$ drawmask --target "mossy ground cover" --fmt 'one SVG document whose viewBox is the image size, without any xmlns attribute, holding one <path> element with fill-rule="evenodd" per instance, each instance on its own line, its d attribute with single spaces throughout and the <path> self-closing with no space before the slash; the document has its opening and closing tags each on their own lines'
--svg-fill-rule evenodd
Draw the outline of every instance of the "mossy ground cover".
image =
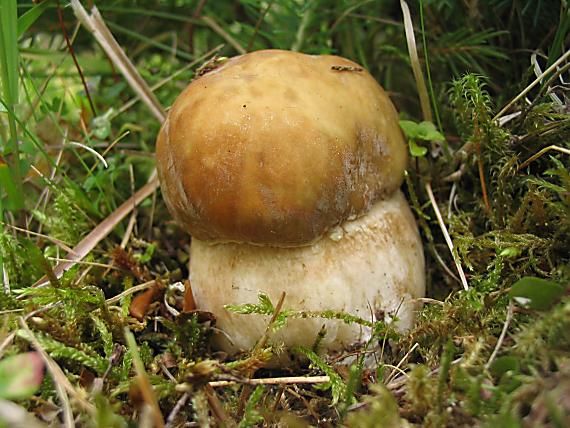
<svg viewBox="0 0 570 428">
<path fill-rule="evenodd" d="M 0 278 L 0 426 L 81 426 L 104 427 L 147 426 L 482 426 L 493 427 L 570 426 L 570 250 L 570 123 L 567 94 L 568 77 L 567 44 L 570 14 L 565 2 L 524 0 L 479 2 L 409 1 L 411 22 L 405 22 L 399 2 L 328 0 L 296 1 L 96 1 L 104 22 L 141 76 L 143 85 L 125 78 L 119 53 L 112 56 L 67 1 L 46 1 L 36 4 L 8 0 L 1 2 L 0 209 Z M 212 315 L 194 311 L 185 297 L 189 239 L 168 214 L 153 178 L 155 137 L 165 110 L 193 77 L 216 64 L 212 59 L 265 48 L 293 49 L 312 54 L 333 53 L 358 61 L 386 88 L 398 108 L 413 155 L 403 187 L 415 211 L 425 245 L 428 291 L 416 327 L 402 335 L 381 322 L 373 325 L 373 340 L 350 352 L 352 359 L 319 357 L 312 349 L 295 349 L 297 365 L 270 369 L 263 365 L 280 348 L 265 336 L 253 350 L 231 360 L 209 346 L 215 327 Z M 323 317 L 370 325 L 369 321 L 331 312 L 299 313 L 261 296 L 259 303 L 232 308 L 243 313 L 266 313 L 269 330 L 281 327 L 289 317 Z M 419 59 L 409 55 L 406 33 L 414 33 Z M 380 349 L 373 365 L 363 357 L 368 349 Z M 411 70 L 419 66 L 425 86 Z M 259 384 L 249 379 L 278 379 Z"/>
</svg>

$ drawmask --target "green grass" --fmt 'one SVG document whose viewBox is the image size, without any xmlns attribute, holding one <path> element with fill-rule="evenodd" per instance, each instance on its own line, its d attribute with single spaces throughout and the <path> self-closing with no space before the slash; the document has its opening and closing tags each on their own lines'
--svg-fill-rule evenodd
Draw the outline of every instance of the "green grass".
<svg viewBox="0 0 570 428">
<path fill-rule="evenodd" d="M 163 302 L 180 311 L 182 307 L 178 289 L 170 285 L 187 278 L 189 239 L 168 214 L 159 192 L 153 193 L 104 235 L 98 236 L 87 256 L 60 277 L 53 272 L 58 262 L 73 257 L 67 251 L 79 243 L 150 179 L 154 169 L 154 143 L 160 124 L 131 88 L 88 31 L 78 25 L 69 3 L 60 1 L 63 20 L 98 115 L 94 118 L 85 89 L 58 25 L 57 2 L 28 3 L 5 0 L 0 5 L 0 70 L 1 74 L 0 149 L 0 360 L 41 347 L 61 369 L 59 376 L 50 365 L 38 390 L 15 402 L 28 416 L 45 416 L 49 405 L 72 413 L 82 427 L 123 427 L 151 423 L 245 426 L 379 426 L 458 426 L 561 427 L 570 425 L 570 300 L 567 293 L 570 282 L 570 119 L 567 106 L 568 63 L 564 61 L 515 102 L 507 113 L 521 112 L 503 124 L 495 120 L 499 112 L 537 77 L 530 58 L 534 51 L 543 72 L 566 53 L 570 10 L 557 2 L 514 1 L 458 2 L 443 0 L 409 2 L 417 46 L 436 126 L 424 124 L 409 56 L 399 2 L 332 0 L 291 1 L 231 0 L 205 2 L 202 12 L 219 26 L 193 15 L 200 1 L 99 2 L 99 10 L 116 38 L 162 105 L 168 107 L 201 66 L 184 67 L 223 43 L 217 53 L 221 58 L 237 55 L 236 49 L 294 49 L 313 54 L 339 54 L 361 63 L 387 89 L 402 117 L 417 132 L 410 136 L 418 155 L 408 169 L 404 188 L 420 225 L 427 260 L 428 298 L 413 330 L 398 335 L 381 322 L 373 325 L 373 338 L 360 352 L 379 344 L 383 355 L 372 367 L 358 357 L 351 366 L 315 353 L 322 336 L 316 337 L 314 347 L 293 350 L 299 361 L 290 367 L 263 368 L 278 348 L 265 338 L 258 347 L 232 361 L 211 347 L 209 340 L 213 333 L 208 313 L 171 313 Z M 370 326 L 367 320 L 332 311 L 306 312 L 275 308 L 265 295 L 258 304 L 235 302 L 231 309 L 245 316 L 258 313 L 274 316 L 273 331 L 282 327 L 288 319 L 321 318 Z M 208 382 L 249 378 L 253 372 L 256 377 L 330 376 L 325 384 L 208 386 Z M 451 255 L 425 190 L 429 182 L 455 248 Z M 138 319 L 128 313 L 133 306 L 142 305 L 140 295 L 154 285 L 146 316 Z M 453 260 L 461 262 L 470 288 L 464 291 Z M 424 141 L 422 132 L 444 133 L 445 143 Z M 108 166 L 88 150 L 86 146 L 103 156 Z M 33 286 L 42 277 L 48 278 L 44 287 Z M 62 412 L 55 416 L 59 424 L 69 413 Z M 0 386 L 10 385 L 10 379 L 0 377 Z"/>
</svg>

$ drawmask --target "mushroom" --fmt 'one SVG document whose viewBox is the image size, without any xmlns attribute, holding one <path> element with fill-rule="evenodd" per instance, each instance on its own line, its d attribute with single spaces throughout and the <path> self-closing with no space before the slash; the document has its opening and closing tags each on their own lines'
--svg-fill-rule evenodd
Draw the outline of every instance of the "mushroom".
<svg viewBox="0 0 570 428">
<path fill-rule="evenodd" d="M 265 50 L 234 57 L 192 81 L 176 100 L 157 138 L 157 165 L 164 199 L 172 215 L 192 236 L 190 251 L 190 278 L 197 308 L 216 314 L 217 326 L 226 333 L 217 338 L 219 346 L 230 353 L 251 348 L 266 330 L 267 316 L 234 314 L 224 307 L 228 304 L 256 303 L 260 293 L 266 293 L 274 302 L 286 291 L 285 308 L 303 311 L 339 310 L 368 320 L 393 320 L 398 331 L 410 328 L 425 288 L 423 251 L 415 220 L 400 189 L 407 160 L 407 148 L 399 127 L 397 112 L 386 94 L 369 73 L 350 60 L 330 55 L 316 56 L 280 50 Z M 371 329 L 337 320 L 311 319 L 292 319 L 270 339 L 287 347 L 312 344 L 323 326 L 327 329 L 320 349 L 329 353 L 369 339 Z"/>
</svg>

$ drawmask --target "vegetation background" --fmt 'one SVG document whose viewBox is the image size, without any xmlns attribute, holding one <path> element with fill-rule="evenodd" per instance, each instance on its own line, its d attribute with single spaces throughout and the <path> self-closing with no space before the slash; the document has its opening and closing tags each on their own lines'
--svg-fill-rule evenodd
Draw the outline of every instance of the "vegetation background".
<svg viewBox="0 0 570 428">
<path fill-rule="evenodd" d="M 493 427 L 570 426 L 570 265 L 570 119 L 567 99 L 570 13 L 566 1 L 542 0 L 431 0 L 403 2 L 383 0 L 260 0 L 84 1 L 46 0 L 39 2 L 4 0 L 0 4 L 0 221 L 0 425 L 37 427 L 216 426 L 484 426 Z M 360 356 L 354 361 L 320 358 L 310 349 L 296 350 L 307 358 L 296 366 L 269 370 L 262 367 L 274 350 L 268 342 L 231 362 L 208 347 L 212 318 L 192 310 L 183 296 L 189 238 L 177 227 L 164 207 L 154 176 L 154 141 L 166 109 L 205 61 L 265 48 L 291 49 L 313 54 L 332 53 L 351 58 L 366 67 L 389 92 L 400 112 L 413 156 L 404 188 L 415 210 L 425 243 L 428 271 L 428 297 L 416 328 L 402 336 L 378 322 L 370 345 L 382 345 L 377 367 L 367 367 Z M 264 298 L 241 312 L 261 312 L 280 317 L 275 305 Z M 249 385 L 254 378 L 279 377 L 276 385 Z M 309 376 L 315 383 L 286 382 L 283 378 Z M 320 313 L 354 322 L 343 314 Z M 408 6 L 412 20 L 403 19 Z"/>
</svg>

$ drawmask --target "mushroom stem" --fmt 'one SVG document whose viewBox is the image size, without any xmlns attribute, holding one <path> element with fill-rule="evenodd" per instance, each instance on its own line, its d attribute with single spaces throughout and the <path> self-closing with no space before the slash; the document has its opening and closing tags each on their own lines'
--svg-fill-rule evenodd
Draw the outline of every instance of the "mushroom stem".
<svg viewBox="0 0 570 428">
<path fill-rule="evenodd" d="M 228 304 L 257 303 L 259 293 L 266 293 L 275 303 L 284 290 L 288 295 L 283 310 L 310 311 L 334 310 L 357 316 L 367 320 L 391 322 L 395 318 L 397 330 L 405 330 L 411 327 L 415 313 L 421 304 L 418 299 L 424 295 L 424 261 L 422 247 L 413 216 L 402 194 L 400 190 L 388 199 L 377 202 L 368 213 L 352 221 L 347 221 L 311 246 L 292 248 L 265 247 L 236 243 L 212 244 L 194 239 L 191 245 L 191 279 L 197 307 L 217 314 L 217 326 L 230 337 L 231 341 L 223 334 L 218 337 L 219 346 L 230 353 L 251 348 L 264 335 L 269 317 L 231 313 L 224 306 Z M 287 347 L 312 345 L 324 324 L 327 333 L 320 345 L 327 350 L 337 350 L 369 339 L 372 329 L 356 324 L 347 324 L 342 320 L 326 320 L 315 318 L 289 319 L 286 327 L 271 335 L 270 339 L 276 345 L 283 344 Z"/>
</svg>

